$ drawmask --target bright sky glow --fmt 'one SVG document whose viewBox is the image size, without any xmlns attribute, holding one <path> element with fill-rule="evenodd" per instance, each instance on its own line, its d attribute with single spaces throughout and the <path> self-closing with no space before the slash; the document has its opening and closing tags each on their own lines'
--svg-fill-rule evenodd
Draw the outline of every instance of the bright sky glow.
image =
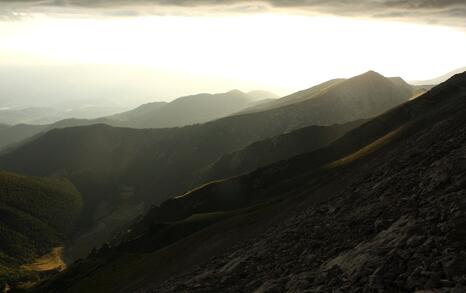
<svg viewBox="0 0 466 293">
<path fill-rule="evenodd" d="M 156 72 L 171 72 L 184 75 L 200 76 L 217 84 L 204 92 L 219 90 L 222 86 L 218 84 L 221 80 L 228 80 L 224 90 L 229 90 L 232 84 L 243 90 L 261 88 L 284 94 L 309 87 L 313 84 L 337 77 L 348 77 L 372 69 L 388 76 L 401 76 L 408 80 L 428 79 L 466 65 L 466 32 L 447 27 L 324 16 L 300 16 L 270 13 L 262 14 L 219 16 L 154 16 L 98 19 L 53 17 L 38 14 L 22 21 L 0 22 L 0 65 L 29 65 L 116 64 L 143 66 Z"/>
</svg>

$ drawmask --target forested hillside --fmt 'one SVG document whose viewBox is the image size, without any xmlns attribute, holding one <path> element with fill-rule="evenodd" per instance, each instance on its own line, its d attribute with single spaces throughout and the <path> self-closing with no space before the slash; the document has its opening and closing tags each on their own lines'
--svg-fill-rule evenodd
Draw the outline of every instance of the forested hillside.
<svg viewBox="0 0 466 293">
<path fill-rule="evenodd" d="M 8 283 L 12 285 L 23 282 L 32 281 L 37 281 L 39 277 L 35 272 L 29 271 L 20 266 L 33 262 L 35 258 L 48 253 L 52 248 L 66 245 L 72 235 L 81 212 L 82 204 L 81 195 L 67 179 L 54 179 L 24 176 L 0 171 L 0 284 Z"/>
</svg>

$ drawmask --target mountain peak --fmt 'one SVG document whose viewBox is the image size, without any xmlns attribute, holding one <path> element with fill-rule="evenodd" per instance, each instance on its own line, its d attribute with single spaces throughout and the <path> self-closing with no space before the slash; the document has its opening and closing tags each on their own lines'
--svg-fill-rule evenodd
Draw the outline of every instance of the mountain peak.
<svg viewBox="0 0 466 293">
<path fill-rule="evenodd" d="M 246 93 L 249 96 L 256 100 L 273 99 L 278 99 L 279 97 L 279 96 L 271 92 L 263 90 L 254 90 Z"/>
<path fill-rule="evenodd" d="M 384 76 L 377 72 L 372 70 L 370 70 L 366 72 L 361 75 L 358 76 L 374 77 L 384 77 Z"/>
<path fill-rule="evenodd" d="M 227 94 L 239 94 L 244 95 L 245 93 L 237 89 L 234 89 L 229 91 L 228 90 Z"/>
<path fill-rule="evenodd" d="M 351 83 L 358 82 L 366 83 L 370 82 L 374 82 L 379 81 L 379 82 L 383 80 L 388 80 L 387 78 L 379 73 L 372 70 L 371 70 L 364 73 L 353 77 L 347 80 L 348 81 Z"/>
</svg>

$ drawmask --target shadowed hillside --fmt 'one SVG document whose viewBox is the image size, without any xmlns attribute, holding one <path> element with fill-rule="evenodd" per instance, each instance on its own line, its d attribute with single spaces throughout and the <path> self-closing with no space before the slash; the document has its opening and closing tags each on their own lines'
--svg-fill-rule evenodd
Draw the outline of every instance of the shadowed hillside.
<svg viewBox="0 0 466 293">
<path fill-rule="evenodd" d="M 466 108 L 466 73 L 456 76 L 417 99 L 394 109 L 358 127 L 325 148 L 265 167 L 243 176 L 208 184 L 153 208 L 131 231 L 124 242 L 114 248 L 104 247 L 42 287 L 47 292 L 249 292 L 321 290 L 325 292 L 335 290 L 346 292 L 377 291 L 408 292 L 425 290 L 462 292 L 465 273 L 466 241 L 464 234 L 465 176 Z"/>
<path fill-rule="evenodd" d="M 302 128 L 289 133 L 256 142 L 238 151 L 231 153 L 225 155 L 199 172 L 199 177 L 198 182 L 206 182 L 238 175 L 249 172 L 281 160 L 287 159 L 303 153 L 309 152 L 322 147 L 332 142 L 354 128 L 362 124 L 365 120 L 360 120 L 339 125 L 325 126 L 311 126 Z"/>
</svg>

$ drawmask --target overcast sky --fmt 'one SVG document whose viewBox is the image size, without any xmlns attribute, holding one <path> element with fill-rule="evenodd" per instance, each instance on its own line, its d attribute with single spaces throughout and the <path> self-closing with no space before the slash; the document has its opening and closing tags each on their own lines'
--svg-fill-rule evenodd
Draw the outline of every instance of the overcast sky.
<svg viewBox="0 0 466 293">
<path fill-rule="evenodd" d="M 124 92 L 128 99 L 169 100 L 182 95 L 200 92 L 218 92 L 236 88 L 244 90 L 261 89 L 270 90 L 282 95 L 306 88 L 331 78 L 348 77 L 372 69 L 388 76 L 400 76 L 408 80 L 428 79 L 466 65 L 466 0 L 379 0 L 375 1 L 323 0 L 280 1 L 188 0 L 76 0 L 10 1 L 0 0 L 0 64 L 3 68 L 18 67 L 61 67 L 65 77 L 67 68 L 78 66 L 87 77 L 92 70 L 92 87 L 112 87 L 112 71 L 97 69 L 110 65 L 118 70 L 118 88 L 125 84 L 137 90 Z M 79 83 L 79 78 L 73 70 L 74 83 Z M 23 80 L 33 85 L 35 81 Z M 90 78 L 83 78 L 83 82 L 88 82 Z M 128 77 L 123 76 L 127 68 Z"/>
</svg>

